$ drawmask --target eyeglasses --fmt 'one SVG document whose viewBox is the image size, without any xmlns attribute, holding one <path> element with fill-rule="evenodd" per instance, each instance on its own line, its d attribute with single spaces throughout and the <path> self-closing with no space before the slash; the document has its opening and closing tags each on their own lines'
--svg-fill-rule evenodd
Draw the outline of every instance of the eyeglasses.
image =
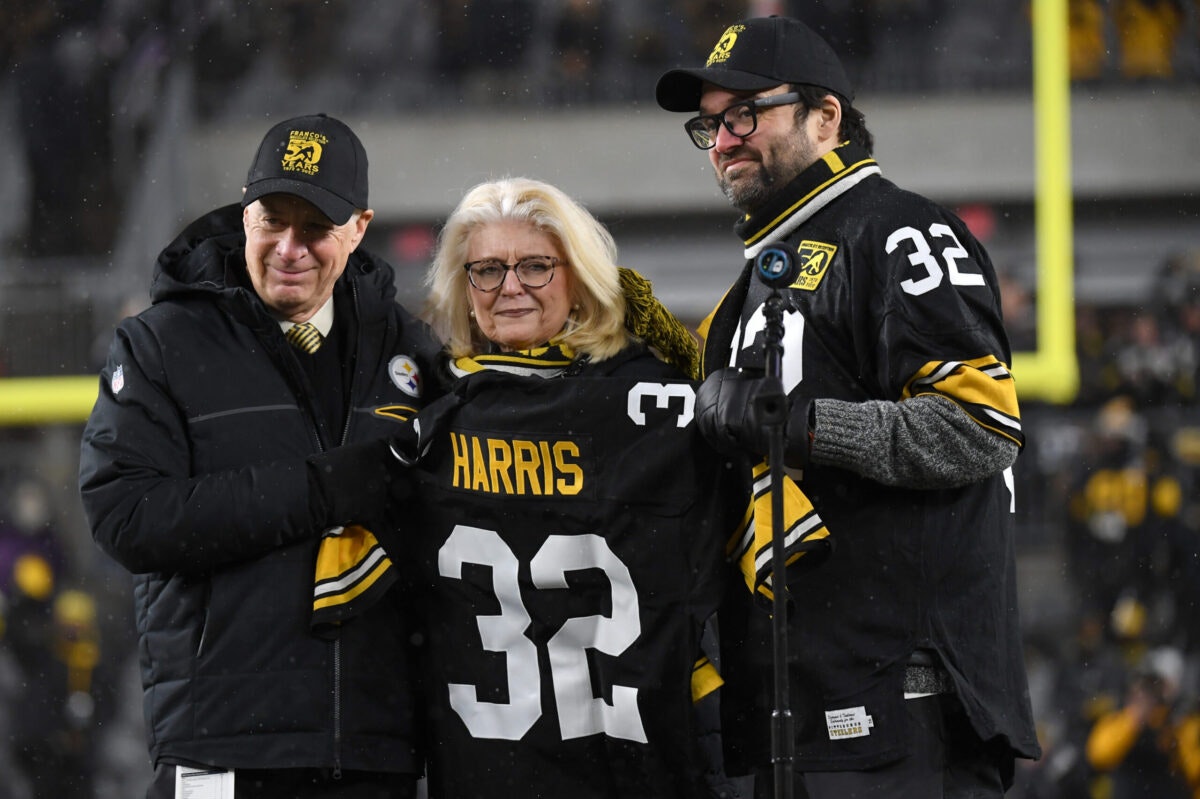
<svg viewBox="0 0 1200 799">
<path fill-rule="evenodd" d="M 800 93 L 790 92 L 737 103 L 716 114 L 696 116 L 685 122 L 685 129 L 695 146 L 703 150 L 708 150 L 715 146 L 719 127 L 722 123 L 730 133 L 743 139 L 754 133 L 757 127 L 757 109 L 793 104 L 801 100 Z"/>
<path fill-rule="evenodd" d="M 529 288 L 540 288 L 552 281 L 555 268 L 560 262 L 558 258 L 547 256 L 528 256 L 511 265 L 494 259 L 479 260 L 464 264 L 471 285 L 480 291 L 489 292 L 499 289 L 506 278 L 508 270 L 513 270 L 522 285 Z"/>
</svg>

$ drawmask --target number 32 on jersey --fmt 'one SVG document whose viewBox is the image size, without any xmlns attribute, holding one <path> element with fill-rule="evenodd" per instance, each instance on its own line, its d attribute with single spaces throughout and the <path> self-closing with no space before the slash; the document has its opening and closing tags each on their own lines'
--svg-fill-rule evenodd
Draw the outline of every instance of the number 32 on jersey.
<svg viewBox="0 0 1200 799">
<path fill-rule="evenodd" d="M 612 617 L 595 615 L 568 619 L 547 643 L 552 682 L 563 741 L 599 733 L 643 743 L 647 742 L 634 687 L 612 685 L 612 705 L 593 695 L 587 657 L 588 648 L 616 657 L 637 640 L 641 632 L 638 597 L 629 571 L 600 535 L 550 535 L 529 564 L 535 588 L 567 588 L 567 572 L 584 569 L 599 569 L 607 576 L 612 592 Z M 541 716 L 541 678 L 536 645 L 524 633 L 532 622 L 520 595 L 518 558 L 495 531 L 459 524 L 439 551 L 438 568 L 442 576 L 460 580 L 465 562 L 491 567 L 494 592 L 502 613 L 476 616 L 482 646 L 487 650 L 505 654 L 509 702 L 501 703 L 480 701 L 474 684 L 449 683 L 449 703 L 475 738 L 520 740 Z"/>
</svg>

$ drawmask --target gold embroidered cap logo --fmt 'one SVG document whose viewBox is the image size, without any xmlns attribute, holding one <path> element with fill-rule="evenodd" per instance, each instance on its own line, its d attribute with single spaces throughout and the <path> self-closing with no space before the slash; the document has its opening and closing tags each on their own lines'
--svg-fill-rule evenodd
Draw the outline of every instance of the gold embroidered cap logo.
<svg viewBox="0 0 1200 799">
<path fill-rule="evenodd" d="M 797 250 L 800 262 L 800 271 L 798 277 L 791 287 L 802 290 L 815 291 L 822 280 L 837 251 L 837 246 L 817 241 L 803 240 Z"/>
<path fill-rule="evenodd" d="M 705 65 L 706 67 L 710 67 L 717 63 L 722 63 L 728 60 L 731 54 L 732 49 L 737 41 L 738 34 L 745 30 L 745 25 L 738 24 L 728 27 L 717 42 L 709 56 Z"/>
<path fill-rule="evenodd" d="M 282 169 L 286 171 L 299 172 L 310 176 L 319 173 L 319 164 L 323 151 L 323 147 L 328 141 L 327 137 L 318 133 L 292 130 L 289 134 L 289 141 L 282 159 Z"/>
</svg>

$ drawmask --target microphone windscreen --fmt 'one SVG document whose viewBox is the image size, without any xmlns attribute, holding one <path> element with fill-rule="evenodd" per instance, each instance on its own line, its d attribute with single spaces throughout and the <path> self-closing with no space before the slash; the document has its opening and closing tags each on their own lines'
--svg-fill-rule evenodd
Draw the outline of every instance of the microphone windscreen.
<svg viewBox="0 0 1200 799">
<path fill-rule="evenodd" d="M 758 278 L 767 285 L 773 288 L 784 288 L 792 284 L 798 277 L 800 263 L 798 253 L 794 247 L 786 242 L 777 242 L 766 247 L 755 257 L 755 271 Z"/>
</svg>

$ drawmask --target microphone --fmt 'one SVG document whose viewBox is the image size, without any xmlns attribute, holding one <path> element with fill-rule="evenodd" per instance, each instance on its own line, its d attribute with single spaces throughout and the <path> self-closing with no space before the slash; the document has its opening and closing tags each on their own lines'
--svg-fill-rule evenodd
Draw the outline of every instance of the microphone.
<svg viewBox="0 0 1200 799">
<path fill-rule="evenodd" d="M 800 260 L 796 249 L 786 242 L 781 241 L 765 248 L 756 256 L 755 265 L 757 277 L 765 284 L 774 289 L 785 288 L 790 285 L 797 279 L 800 269 Z"/>
<path fill-rule="evenodd" d="M 762 387 L 752 401 L 768 441 L 767 461 L 770 486 L 771 548 L 773 674 L 775 701 L 771 722 L 771 759 L 775 769 L 775 799 L 792 799 L 792 762 L 793 720 L 791 715 L 787 663 L 788 642 L 786 590 L 787 582 L 786 546 L 784 531 L 784 458 L 785 434 L 789 405 L 782 381 L 784 346 L 784 299 L 780 290 L 792 284 L 799 275 L 799 257 L 795 248 L 785 242 L 779 242 L 761 249 L 754 261 L 756 276 L 771 290 L 762 307 L 765 319 L 763 352 L 766 369 Z"/>
</svg>

